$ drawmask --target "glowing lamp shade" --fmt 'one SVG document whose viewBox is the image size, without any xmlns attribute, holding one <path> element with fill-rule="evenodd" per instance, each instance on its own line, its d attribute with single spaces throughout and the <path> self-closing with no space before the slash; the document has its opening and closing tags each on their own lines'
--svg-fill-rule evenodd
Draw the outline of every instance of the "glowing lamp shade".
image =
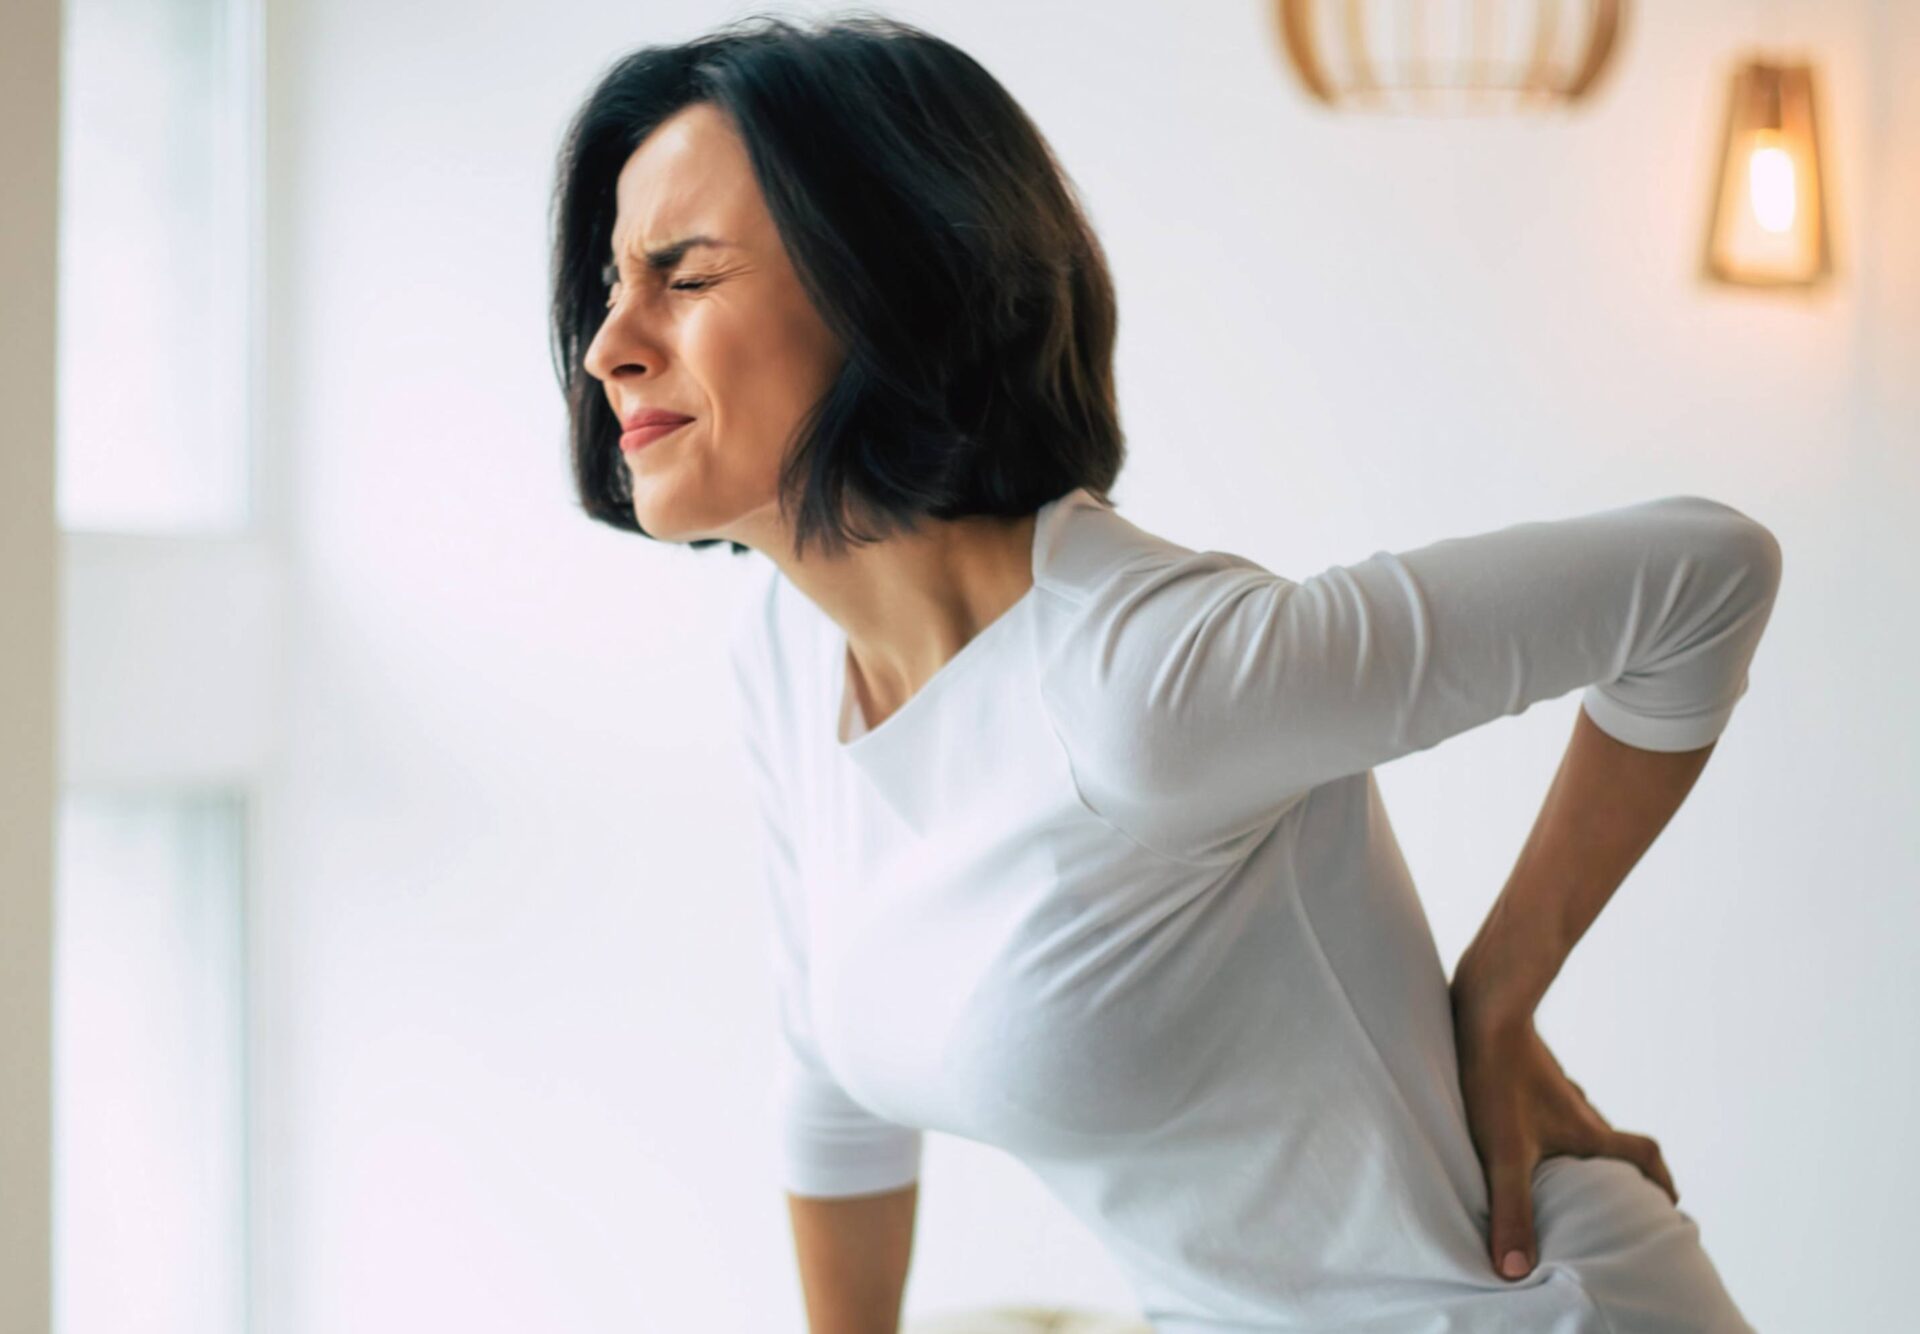
<svg viewBox="0 0 1920 1334">
<path fill-rule="evenodd" d="M 1720 282 L 1762 286 L 1811 285 L 1830 275 L 1829 222 L 1817 128 L 1813 72 L 1809 64 L 1781 64 L 1755 60 L 1742 65 L 1734 75 L 1719 161 L 1704 260 L 1705 276 Z"/>
</svg>

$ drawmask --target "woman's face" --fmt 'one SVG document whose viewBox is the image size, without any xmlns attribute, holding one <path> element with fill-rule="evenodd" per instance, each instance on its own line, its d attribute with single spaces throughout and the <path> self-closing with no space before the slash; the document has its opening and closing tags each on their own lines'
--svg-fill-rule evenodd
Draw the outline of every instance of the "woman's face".
<svg viewBox="0 0 1920 1334">
<path fill-rule="evenodd" d="M 718 107 L 698 102 L 669 117 L 633 152 L 618 176 L 612 253 L 604 258 L 618 272 L 605 319 L 583 357 L 584 369 L 602 383 L 610 405 L 621 422 L 648 408 L 683 414 L 694 420 L 637 448 L 623 447 L 637 523 L 653 538 L 670 541 L 728 537 L 766 551 L 780 543 L 775 480 L 800 422 L 829 386 L 844 356 L 801 286 L 758 188 L 744 144 Z"/>
</svg>

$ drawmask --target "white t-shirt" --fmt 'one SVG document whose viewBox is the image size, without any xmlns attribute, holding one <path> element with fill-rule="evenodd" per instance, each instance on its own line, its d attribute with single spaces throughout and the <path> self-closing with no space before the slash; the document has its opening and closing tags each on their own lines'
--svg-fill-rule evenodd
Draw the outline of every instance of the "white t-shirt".
<svg viewBox="0 0 1920 1334">
<path fill-rule="evenodd" d="M 1770 530 L 1724 503 L 1683 495 L 1439 542 L 1291 581 L 1235 554 L 1191 550 L 1142 529 L 1082 488 L 1038 512 L 1031 588 L 871 731 L 858 713 L 841 629 L 774 568 L 737 617 L 730 645 L 764 852 L 781 1041 L 775 1093 L 787 1190 L 817 1197 L 881 1192 L 918 1179 L 925 1130 L 983 1141 L 1018 1157 L 1107 1246 L 1161 1334 L 1289 1329 L 1371 1334 L 1667 1334 L 1749 1330 L 1699 1243 L 1696 1222 L 1625 1160 L 1550 1156 L 1533 1175 L 1538 1265 L 1517 1282 L 1492 1271 L 1484 1177 L 1465 1124 L 1444 969 L 1370 768 L 1578 687 L 1587 714 L 1613 737 L 1649 750 L 1692 750 L 1717 738 L 1741 695 L 1780 577 L 1780 550 Z"/>
</svg>

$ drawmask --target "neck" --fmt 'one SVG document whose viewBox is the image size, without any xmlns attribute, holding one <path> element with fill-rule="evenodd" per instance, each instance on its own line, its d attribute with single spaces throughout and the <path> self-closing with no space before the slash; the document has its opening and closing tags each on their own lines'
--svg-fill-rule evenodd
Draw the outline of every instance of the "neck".
<svg viewBox="0 0 1920 1334">
<path fill-rule="evenodd" d="M 981 630 L 1013 607 L 1033 586 L 1033 540 L 1037 515 L 1008 519 L 980 515 L 952 521 L 922 520 L 918 531 L 893 534 L 871 544 L 853 547 L 833 560 L 780 561 L 785 576 L 840 626 L 846 637 L 864 718 L 874 727 L 916 691 Z"/>
</svg>

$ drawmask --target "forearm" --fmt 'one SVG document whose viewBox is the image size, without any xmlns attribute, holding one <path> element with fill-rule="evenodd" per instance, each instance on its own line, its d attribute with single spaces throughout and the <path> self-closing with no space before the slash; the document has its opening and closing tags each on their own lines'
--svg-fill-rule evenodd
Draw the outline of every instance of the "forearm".
<svg viewBox="0 0 1920 1334">
<path fill-rule="evenodd" d="M 1494 1016 L 1531 1016 L 1570 952 L 1689 792 L 1715 746 L 1680 752 L 1657 752 L 1630 746 L 1605 733 L 1582 709 L 1578 711 L 1572 738 L 1517 862 L 1482 927 L 1462 954 L 1453 981 L 1455 1002 Z"/>
<path fill-rule="evenodd" d="M 917 1183 L 893 1191 L 857 1197 L 819 1198 L 788 1194 L 789 1209 L 810 1334 L 896 1334 L 910 1264 L 917 1199 Z"/>
</svg>

